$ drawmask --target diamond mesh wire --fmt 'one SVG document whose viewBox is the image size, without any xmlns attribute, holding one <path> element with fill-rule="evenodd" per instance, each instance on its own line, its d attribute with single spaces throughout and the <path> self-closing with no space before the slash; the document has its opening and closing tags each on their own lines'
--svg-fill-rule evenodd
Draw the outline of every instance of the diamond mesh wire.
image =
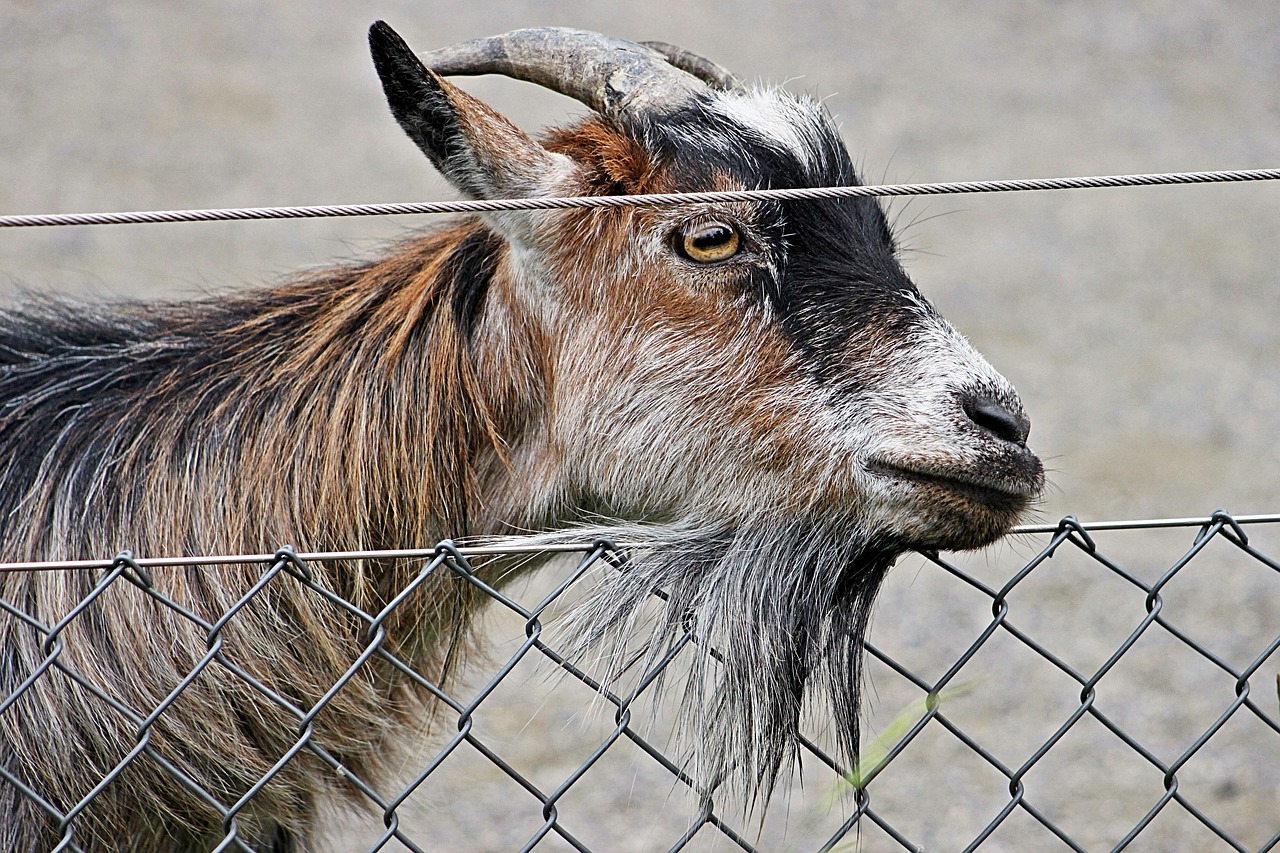
<svg viewBox="0 0 1280 853">
<path fill-rule="evenodd" d="M 899 562 L 885 588 L 868 648 L 868 732 L 858 768 L 833 760 L 820 706 L 813 709 L 798 768 L 765 812 L 746 814 L 682 771 L 682 747 L 669 731 L 676 684 L 691 655 L 715 655 L 689 638 L 625 685 L 597 683 L 588 663 L 566 660 L 556 621 L 597 572 L 617 571 L 627 552 L 606 542 L 586 543 L 525 582 L 495 586 L 482 567 L 493 551 L 460 549 L 448 542 L 421 554 L 418 575 L 377 613 L 363 612 L 320 583 L 316 566 L 367 557 L 356 553 L 215 558 L 200 571 L 244 570 L 250 579 L 241 598 L 212 620 L 161 592 L 153 577 L 176 567 L 122 553 L 107 568 L 0 567 L 0 571 L 90 572 L 97 579 L 79 604 L 53 625 L 35 620 L 20 602 L 0 599 L 0 622 L 38 633 L 43 656 L 0 687 L 0 719 L 41 680 L 68 679 L 98 714 L 123 721 L 134 734 L 108 772 L 85 775 L 78 798 L 56 797 L 0 761 L 0 781 L 42 809 L 66 850 L 97 849 L 77 828 L 111 787 L 132 784 L 131 770 L 146 766 L 195 796 L 223 828 L 218 850 L 255 850 L 241 823 L 249 807 L 294 764 L 331 776 L 360 806 L 335 822 L 327 841 L 334 849 L 615 850 L 1274 850 L 1280 841 L 1280 564 L 1266 553 L 1280 537 L 1277 521 L 1249 525 L 1222 511 L 1195 528 L 1162 521 L 1086 528 L 1074 519 L 976 555 L 917 555 Z M 277 711 L 290 744 L 254 784 L 230 793 L 204 789 L 155 732 L 191 684 L 214 677 L 239 679 Z M 67 626 L 92 616 L 106 596 L 141 596 L 179 616 L 204 651 L 190 671 L 173 675 L 153 707 L 133 707 L 69 663 Z M 364 649 L 317 701 L 301 701 L 287 685 L 263 681 L 249 651 L 228 639 L 237 620 L 254 618 L 253 603 L 290 585 L 364 631 Z M 448 687 L 435 683 L 401 654 L 389 619 L 419 586 L 445 575 L 491 600 L 482 631 L 488 648 Z M 423 722 L 387 744 L 387 773 L 365 774 L 345 765 L 324 734 L 325 710 L 376 667 L 423 696 Z"/>
</svg>

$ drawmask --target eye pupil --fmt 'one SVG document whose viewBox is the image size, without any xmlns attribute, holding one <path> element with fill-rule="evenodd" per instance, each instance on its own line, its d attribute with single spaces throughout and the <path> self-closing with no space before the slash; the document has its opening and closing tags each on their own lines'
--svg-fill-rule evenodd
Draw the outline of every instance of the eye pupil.
<svg viewBox="0 0 1280 853">
<path fill-rule="evenodd" d="M 687 226 L 677 241 L 677 251 L 686 258 L 701 263 L 713 263 L 729 259 L 738 253 L 741 245 L 741 239 L 736 228 L 723 222 L 714 222 Z"/>
<path fill-rule="evenodd" d="M 697 249 L 709 250 L 728 242 L 733 238 L 733 232 L 725 226 L 712 226 L 695 235 L 693 239 L 693 244 Z"/>
</svg>

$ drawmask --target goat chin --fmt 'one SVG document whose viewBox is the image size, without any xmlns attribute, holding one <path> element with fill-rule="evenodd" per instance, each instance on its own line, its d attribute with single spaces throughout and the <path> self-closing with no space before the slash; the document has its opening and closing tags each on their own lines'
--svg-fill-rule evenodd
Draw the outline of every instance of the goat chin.
<svg viewBox="0 0 1280 853">
<path fill-rule="evenodd" d="M 877 590 L 902 547 L 870 537 L 855 523 L 793 517 L 729 526 L 687 524 L 598 526 L 540 535 L 534 540 L 546 544 L 597 539 L 644 545 L 625 551 L 625 561 L 597 579 L 564 620 L 569 660 L 587 664 L 604 687 L 624 696 L 639 682 L 679 704 L 674 713 L 677 735 L 688 750 L 687 770 L 707 793 L 717 789 L 748 808 L 764 804 L 796 754 L 803 710 L 810 704 L 832 715 L 841 753 L 851 762 L 857 755 L 863 641 Z M 701 648 L 680 671 L 686 680 L 682 690 L 661 685 L 666 670 L 650 682 L 645 675 L 681 645 L 691 641 Z"/>
</svg>

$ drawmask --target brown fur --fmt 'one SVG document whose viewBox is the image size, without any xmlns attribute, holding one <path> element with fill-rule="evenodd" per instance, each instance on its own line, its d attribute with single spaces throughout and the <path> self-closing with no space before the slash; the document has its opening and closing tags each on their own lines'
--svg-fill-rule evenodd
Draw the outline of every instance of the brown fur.
<svg viewBox="0 0 1280 853">
<path fill-rule="evenodd" d="M 428 548 L 448 531 L 463 535 L 486 516 L 485 481 L 506 472 L 505 443 L 527 426 L 546 380 L 535 333 L 493 292 L 488 314 L 501 316 L 507 349 L 492 346 L 478 359 L 468 337 L 492 334 L 483 322 L 468 332 L 450 311 L 451 280 L 441 272 L 455 247 L 482 232 L 478 222 L 465 222 L 431 233 L 379 264 L 324 273 L 286 285 L 259 301 L 270 307 L 216 332 L 226 353 L 208 376 L 186 374 L 182 362 L 134 395 L 111 428 L 129 436 L 77 518 L 68 518 L 64 483 L 55 473 L 37 482 L 0 534 L 7 560 L 88 558 L 129 548 L 144 555 L 262 552 L 287 542 L 306 550 Z M 236 802 L 294 744 L 297 721 L 219 663 L 208 664 L 149 730 L 148 750 L 169 760 L 225 805 Z M 121 579 L 58 634 L 56 661 L 140 716 L 148 715 L 201 661 L 206 643 L 200 626 Z M 221 656 L 306 711 L 334 684 L 368 644 L 368 626 L 281 574 L 220 631 Z M 55 669 L 35 681 L 0 718 L 12 765 L 44 768 L 29 782 L 61 809 L 71 808 L 136 742 L 135 723 Z M 137 759 L 75 820 L 76 839 L 82 846 L 113 845 L 112 833 L 146 815 L 164 816 L 150 829 L 180 843 L 222 834 L 214 813 L 145 756 Z M 375 660 L 333 697 L 316 721 L 316 740 L 362 778 L 372 773 L 375 749 L 399 715 L 419 706 Z M 476 602 L 467 586 L 441 573 L 387 619 L 388 648 L 407 657 L 423 676 L 441 683 Z M 211 624 L 229 612 L 266 566 L 155 569 L 153 590 Z M 306 750 L 284 768 L 241 816 L 242 833 L 277 822 L 301 837 L 309 831 L 320 768 Z M 311 565 L 315 581 L 366 613 L 376 614 L 418 574 L 422 564 L 406 560 Z M 51 571 L 0 575 L 0 596 L 51 626 L 94 591 L 95 573 Z M 34 670 L 48 657 L 40 635 L 12 618 L 2 618 L 0 644 L 18 656 L 7 677 Z M 169 341 L 211 333 L 199 307 L 172 324 Z M 300 333 L 282 340 L 280 326 L 297 326 Z M 165 846 L 138 835 L 139 848 Z"/>
</svg>

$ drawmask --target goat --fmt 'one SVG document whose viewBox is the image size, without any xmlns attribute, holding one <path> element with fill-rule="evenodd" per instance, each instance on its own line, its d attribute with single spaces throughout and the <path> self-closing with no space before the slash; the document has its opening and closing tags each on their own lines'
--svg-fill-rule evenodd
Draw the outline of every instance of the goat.
<svg viewBox="0 0 1280 853">
<path fill-rule="evenodd" d="M 47 302 L 3 313 L 0 338 L 0 559 L 58 561 L 132 551 L 152 555 L 264 552 L 288 541 L 305 550 L 424 548 L 447 536 L 640 534 L 657 546 L 602 583 L 577 614 L 581 647 L 617 648 L 656 587 L 669 599 L 645 648 L 654 653 L 688 624 L 722 651 L 723 664 L 691 675 L 691 726 L 704 779 L 737 779 L 752 796 L 767 796 L 794 748 L 805 696 L 827 696 L 845 755 L 856 753 L 861 645 L 878 584 L 905 549 L 976 549 L 1004 535 L 1041 492 L 1044 468 L 1026 444 L 1030 425 L 1014 389 L 927 302 L 901 268 L 893 235 L 877 200 L 849 199 L 486 213 L 431 228 L 380 259 L 326 270 L 256 292 L 177 304 L 130 304 L 94 309 Z M 749 85 L 710 61 L 665 44 L 640 45 L 572 29 L 522 30 L 417 56 L 381 21 L 369 30 L 373 59 L 395 120 L 458 191 L 475 198 L 629 194 L 853 184 L 859 180 L 832 120 L 815 101 Z M 58 623 L 95 588 L 92 572 L 0 573 L 0 774 L 0 849 L 34 852 L 69 836 L 56 820 L 120 763 L 136 740 L 133 725 L 57 669 L 33 678 L 49 654 L 33 622 Z M 228 669 L 209 665 L 151 727 L 148 746 L 222 804 L 238 801 L 294 742 L 291 721 Z M 205 643 L 172 608 L 113 586 L 61 630 L 59 664 L 146 716 L 205 656 Z M 301 707 L 311 708 L 365 648 L 364 626 L 292 585 L 268 587 L 222 628 L 223 654 Z M 80 849 L 201 850 L 224 836 L 218 813 L 144 755 L 93 798 L 71 825 Z M 376 774 L 378 745 L 422 706 L 373 661 L 316 717 L 316 740 L 358 775 Z M 441 578 L 422 585 L 384 626 L 399 652 L 429 679 L 445 680 L 481 601 Z M 305 751 L 286 764 L 237 817 L 240 840 L 277 851 L 305 849 L 318 802 L 339 786 Z M 443 78 L 489 72 L 533 82 L 581 100 L 591 115 L 538 141 Z M 154 573 L 154 589 L 200 617 L 216 622 L 259 577 L 256 568 L 194 567 Z M 373 613 L 406 587 L 419 566 L 392 559 L 313 567 L 317 583 Z"/>
</svg>

